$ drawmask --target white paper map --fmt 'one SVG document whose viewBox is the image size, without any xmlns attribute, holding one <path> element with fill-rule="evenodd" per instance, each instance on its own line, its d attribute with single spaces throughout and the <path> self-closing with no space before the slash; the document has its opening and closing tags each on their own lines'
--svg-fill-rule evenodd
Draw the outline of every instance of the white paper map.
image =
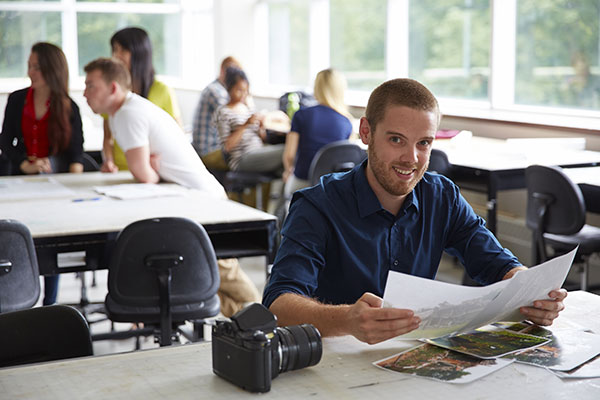
<svg viewBox="0 0 600 400">
<path fill-rule="evenodd" d="M 430 338 L 461 333 L 498 321 L 519 321 L 525 318 L 518 310 L 521 306 L 531 306 L 534 300 L 546 299 L 550 291 L 561 287 L 571 267 L 576 251 L 576 249 L 564 255 L 518 273 L 510 279 L 502 281 L 483 287 L 472 287 L 451 284 L 405 274 L 393 271 L 389 273 L 384 294 L 384 307 L 392 307 L 413 310 L 422 321 L 418 329 L 398 337 L 400 339 L 409 339 Z"/>
</svg>

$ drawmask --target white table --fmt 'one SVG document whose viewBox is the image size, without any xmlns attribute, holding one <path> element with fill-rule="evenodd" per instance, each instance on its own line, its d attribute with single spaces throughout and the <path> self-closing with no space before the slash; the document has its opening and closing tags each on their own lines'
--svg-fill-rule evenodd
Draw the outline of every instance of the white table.
<svg viewBox="0 0 600 400">
<path fill-rule="evenodd" d="M 125 226 L 138 220 L 159 217 L 183 217 L 191 219 L 203 225 L 210 237 L 218 257 L 236 257 L 266 255 L 271 263 L 275 252 L 276 220 L 274 216 L 230 200 L 216 200 L 196 190 L 191 190 L 172 184 L 164 184 L 182 195 L 131 200 L 120 200 L 100 195 L 93 190 L 94 186 L 114 185 L 135 182 L 129 172 L 110 174 L 92 172 L 80 174 L 60 174 L 32 177 L 0 177 L 0 218 L 16 219 L 27 225 L 33 236 L 40 266 L 40 274 L 49 274 L 87 269 L 106 268 L 105 248 Z M 58 268 L 57 254 L 86 250 L 86 267 Z M 46 178 L 54 179 L 59 184 L 51 185 Z M 17 191 L 17 183 L 27 184 Z M 89 199 L 84 201 L 73 201 L 77 199 Z"/>
<path fill-rule="evenodd" d="M 271 392 L 259 396 L 265 398 L 303 399 L 307 398 L 328 399 L 489 399 L 511 399 L 522 398 L 596 400 L 600 392 L 600 379 L 562 380 L 544 369 L 515 363 L 474 382 L 465 385 L 442 383 L 415 377 L 408 377 L 375 368 L 371 363 L 415 344 L 411 342 L 388 341 L 371 347 L 347 336 L 324 339 L 324 353 L 321 362 L 314 367 L 285 372 L 273 380 Z M 257 398 L 213 374 L 210 342 L 120 354 L 85 358 L 0 369 L 0 397 L 8 399 L 85 399 L 162 400 L 167 398 L 180 399 L 222 399 Z M 567 325 L 575 322 L 600 332 L 600 297 L 586 292 L 572 292 L 566 300 L 567 308 L 554 324 Z"/>
<path fill-rule="evenodd" d="M 451 139 L 440 139 L 434 141 L 434 147 L 445 152 L 452 167 L 451 178 L 461 186 L 470 189 L 486 192 L 488 197 L 486 222 L 489 229 L 495 233 L 497 226 L 497 192 L 501 190 L 518 189 L 525 188 L 525 170 L 528 166 L 536 164 L 542 165 L 568 167 L 579 167 L 600 165 L 600 152 L 582 150 L 570 145 L 568 140 L 546 139 L 508 139 L 504 140 L 465 135 Z M 574 144 L 579 145 L 579 140 L 573 140 Z"/>
</svg>

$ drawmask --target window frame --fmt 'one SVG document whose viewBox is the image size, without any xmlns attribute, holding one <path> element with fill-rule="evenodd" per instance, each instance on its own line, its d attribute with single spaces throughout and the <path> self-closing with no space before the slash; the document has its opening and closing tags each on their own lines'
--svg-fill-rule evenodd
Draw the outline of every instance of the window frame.
<svg viewBox="0 0 600 400">
<path fill-rule="evenodd" d="M 439 97 L 439 102 L 444 115 L 496 121 L 503 121 L 593 131 L 600 131 L 600 111 L 558 107 L 521 105 L 514 102 L 515 82 L 517 0 L 490 0 L 491 24 L 490 74 L 487 100 L 476 100 L 458 99 Z M 386 74 L 387 78 L 398 77 L 408 77 L 409 31 L 409 0 L 388 0 L 387 6 L 386 53 Z M 313 56 L 312 47 L 328 48 L 329 40 L 323 40 L 322 32 L 329 32 L 329 13 L 324 14 L 321 8 L 326 0 L 306 0 L 310 3 L 311 12 L 320 13 L 319 28 L 321 36 L 311 34 L 309 38 L 309 48 Z M 286 85 L 271 85 L 267 75 L 260 85 L 254 85 L 254 90 L 257 95 L 270 96 L 297 89 Z M 257 5 L 267 10 L 255 15 L 255 25 L 265 27 L 261 37 L 269 38 L 268 23 L 268 5 L 282 0 L 260 0 Z M 370 92 L 350 89 L 346 93 L 346 101 L 350 106 L 365 107 Z M 314 78 L 318 71 L 329 66 L 325 62 L 329 62 L 329 54 L 325 55 L 321 52 L 320 63 L 309 63 L 311 67 L 310 76 Z M 257 59 L 258 70 L 268 70 L 268 57 Z M 311 90 L 313 82 L 311 80 L 304 89 Z M 394 51 L 390 51 L 393 42 Z"/>
</svg>

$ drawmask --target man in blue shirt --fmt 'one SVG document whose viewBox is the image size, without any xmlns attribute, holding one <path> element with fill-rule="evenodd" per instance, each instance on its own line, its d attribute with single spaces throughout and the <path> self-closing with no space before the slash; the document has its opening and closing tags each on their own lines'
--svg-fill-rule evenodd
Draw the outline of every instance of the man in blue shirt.
<svg viewBox="0 0 600 400">
<path fill-rule="evenodd" d="M 375 343 L 412 331 L 418 327 L 420 320 L 410 309 L 381 308 L 383 292 L 389 269 L 434 279 L 443 250 L 455 255 L 462 261 L 471 277 L 483 284 L 510 278 L 524 268 L 509 250 L 503 248 L 460 194 L 457 187 L 441 175 L 426 173 L 432 144 L 440 121 L 439 107 L 436 99 L 423 85 L 411 79 L 396 79 L 380 85 L 371 95 L 359 131 L 363 143 L 368 144 L 368 160 L 350 172 L 323 177 L 319 185 L 297 192 L 293 198 L 288 217 L 282 231 L 283 239 L 274 264 L 271 278 L 265 289 L 262 302 L 277 316 L 280 325 L 311 323 L 317 327 L 323 336 L 352 335 L 364 342 Z M 550 325 L 564 307 L 562 301 L 566 296 L 566 290 L 554 290 L 549 293 L 551 300 L 537 300 L 532 307 L 524 307 L 520 310 L 526 318 L 541 325 Z"/>
</svg>

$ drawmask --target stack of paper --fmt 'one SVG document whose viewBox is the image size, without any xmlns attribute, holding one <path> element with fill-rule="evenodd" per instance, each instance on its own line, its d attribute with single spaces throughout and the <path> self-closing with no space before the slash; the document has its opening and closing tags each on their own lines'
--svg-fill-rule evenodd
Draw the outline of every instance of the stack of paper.
<svg viewBox="0 0 600 400">
<path fill-rule="evenodd" d="M 546 298 L 551 290 L 561 287 L 564 282 L 577 250 L 516 274 L 513 278 L 485 287 L 468 287 L 453 285 L 390 271 L 384 295 L 384 306 L 414 310 L 422 320 L 418 329 L 400 337 L 400 339 L 418 339 L 427 343 L 373 363 L 377 367 L 392 371 L 454 383 L 468 383 L 516 361 L 546 368 L 561 377 L 567 378 L 600 376 L 600 361 L 587 362 L 600 353 L 600 336 L 593 333 L 572 329 L 555 332 L 526 322 L 518 322 L 524 317 L 517 311 L 520 307 L 532 305 L 533 301 Z"/>
</svg>

